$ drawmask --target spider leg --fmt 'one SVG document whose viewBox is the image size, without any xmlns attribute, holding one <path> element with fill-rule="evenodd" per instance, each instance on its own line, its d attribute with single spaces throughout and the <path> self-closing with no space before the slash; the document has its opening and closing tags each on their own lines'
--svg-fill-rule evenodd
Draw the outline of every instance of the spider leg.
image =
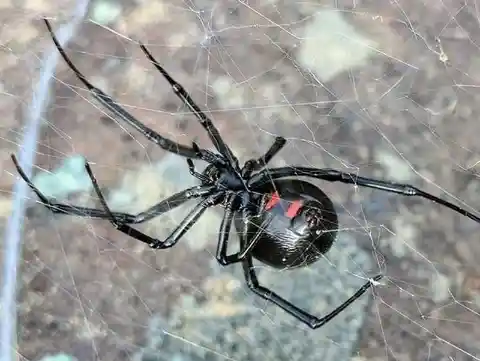
<svg viewBox="0 0 480 361">
<path fill-rule="evenodd" d="M 193 113 L 207 132 L 211 140 L 218 152 L 224 156 L 232 167 L 239 172 L 238 161 L 231 150 L 223 140 L 218 130 L 213 123 L 204 113 L 194 101 L 188 93 L 183 87 L 183 86 L 173 79 L 171 75 L 158 63 L 148 49 L 144 45 L 140 43 L 140 47 L 147 57 L 156 68 L 165 78 L 171 86 L 174 92 Z"/>
<path fill-rule="evenodd" d="M 230 231 L 233 220 L 234 213 L 233 208 L 236 197 L 236 193 L 232 193 L 228 196 L 225 208 L 224 213 L 220 227 L 219 238 L 217 246 L 216 257 L 217 261 L 224 266 L 236 262 L 230 258 L 232 256 L 227 256 L 227 252 L 228 242 Z"/>
<path fill-rule="evenodd" d="M 212 194 L 215 189 L 215 186 L 210 186 L 195 186 L 182 191 L 177 193 L 154 205 L 145 211 L 137 214 L 131 222 L 124 222 L 127 223 L 142 223 L 169 211 L 179 206 L 192 199 L 197 198 L 204 198 Z"/>
<path fill-rule="evenodd" d="M 145 222 L 170 210 L 179 206 L 192 198 L 204 197 L 212 193 L 214 186 L 196 186 L 177 193 L 171 196 L 146 210 L 136 215 L 120 212 L 114 212 L 108 213 L 104 210 L 69 205 L 53 202 L 44 195 L 39 190 L 26 175 L 22 168 L 19 165 L 16 158 L 12 153 L 11 157 L 18 172 L 22 178 L 36 195 L 44 206 L 54 213 L 69 215 L 74 215 L 84 217 L 104 219 L 109 219 L 111 213 L 117 223 L 140 223 Z"/>
<path fill-rule="evenodd" d="M 332 169 L 320 169 L 305 167 L 284 167 L 271 169 L 255 174 L 247 184 L 253 189 L 280 178 L 296 176 L 310 177 L 331 182 L 338 182 L 366 187 L 407 196 L 418 196 L 430 200 L 453 210 L 479 223 L 480 223 L 480 217 L 452 203 L 421 190 L 411 185 L 398 183 L 357 176 L 356 174 L 342 172 Z"/>
<path fill-rule="evenodd" d="M 187 162 L 190 174 L 201 181 L 205 183 L 210 183 L 210 181 L 207 177 L 200 173 L 196 172 L 194 164 L 192 159 L 188 158 L 187 157 Z"/>
<path fill-rule="evenodd" d="M 298 320 L 302 322 L 311 328 L 316 329 L 324 325 L 335 317 L 344 310 L 357 299 L 361 297 L 373 284 L 373 282 L 380 280 L 383 275 L 378 275 L 366 283 L 352 296 L 346 301 L 327 315 L 320 318 L 314 316 L 294 305 L 269 289 L 260 285 L 254 269 L 251 255 L 248 255 L 242 264 L 247 285 L 254 293 L 264 299 L 273 303 Z"/>
<path fill-rule="evenodd" d="M 257 162 L 258 166 L 254 170 L 258 170 L 262 168 L 267 165 L 276 154 L 284 147 L 286 143 L 286 139 L 282 137 L 276 137 L 274 142 L 264 155 L 257 160 Z"/>
<path fill-rule="evenodd" d="M 124 121 L 131 126 L 136 129 L 148 139 L 168 151 L 185 157 L 198 158 L 197 153 L 191 148 L 175 142 L 162 136 L 143 124 L 129 113 L 122 107 L 111 97 L 100 89 L 91 84 L 77 68 L 66 54 L 64 50 L 59 43 L 48 20 L 44 19 L 45 23 L 55 45 L 62 57 L 77 77 L 88 89 L 93 97 L 116 117 Z"/>
<path fill-rule="evenodd" d="M 256 233 L 245 245 L 241 247 L 240 251 L 234 254 L 227 255 L 228 241 L 229 238 L 231 225 L 233 220 L 234 210 L 234 202 L 237 195 L 232 193 L 227 200 L 227 204 L 225 208 L 225 211 L 220 228 L 219 239 L 217 247 L 216 258 L 221 265 L 225 266 L 243 261 L 251 252 L 259 240 L 264 228 L 270 223 L 271 219 L 269 219 L 262 224 L 261 224 Z M 250 217 L 243 214 L 243 218 L 248 222 Z M 240 237 L 246 238 L 246 232 Z"/>
<path fill-rule="evenodd" d="M 126 234 L 133 238 L 148 244 L 151 248 L 160 249 L 165 249 L 174 246 L 183 235 L 200 217 L 207 208 L 215 204 L 223 194 L 223 192 L 217 192 L 209 196 L 199 203 L 172 233 L 164 242 L 149 236 L 126 224 L 118 223 L 115 219 L 113 214 L 110 210 L 93 174 L 93 173 L 87 162 L 85 166 L 88 173 L 92 181 L 95 191 L 103 206 L 105 211 L 110 216 L 108 218 L 114 227 L 121 232 Z"/>
<path fill-rule="evenodd" d="M 107 218 L 114 227 L 119 231 L 126 234 L 131 237 L 150 245 L 156 242 L 157 240 L 147 235 L 128 225 L 123 223 L 119 223 L 115 218 L 114 214 L 110 210 L 94 176 L 92 171 L 88 163 L 85 163 L 85 168 L 92 182 L 95 191 L 103 207 L 105 212 L 109 216 Z"/>
<path fill-rule="evenodd" d="M 224 167 L 227 165 L 223 157 L 208 150 L 200 149 L 197 143 L 196 142 L 192 142 L 192 149 L 194 149 L 197 153 L 198 157 L 202 160 L 208 163 L 217 165 L 219 167 Z"/>
<path fill-rule="evenodd" d="M 43 194 L 39 190 L 26 175 L 25 173 L 18 163 L 16 158 L 12 153 L 11 158 L 18 172 L 22 178 L 36 195 L 44 206 L 54 213 L 95 218 L 109 218 L 109 215 L 102 210 L 94 209 L 85 207 L 81 207 L 57 203 L 50 200 Z M 118 212 L 112 212 L 114 217 L 121 222 L 129 223 L 135 220 L 135 216 L 130 214 Z"/>
<path fill-rule="evenodd" d="M 155 240 L 150 246 L 151 248 L 158 249 L 165 249 L 174 246 L 183 235 L 196 223 L 206 210 L 208 208 L 212 206 L 217 205 L 224 195 L 225 191 L 219 191 L 213 194 L 212 194 L 197 204 L 194 208 L 186 217 L 168 237 L 163 241 Z"/>
<path fill-rule="evenodd" d="M 242 170 L 243 177 L 247 177 L 254 171 L 259 170 L 266 166 L 277 153 L 283 148 L 286 143 L 286 139 L 282 137 L 276 137 L 274 142 L 263 156 L 255 160 L 255 159 L 248 160 L 245 164 Z"/>
</svg>

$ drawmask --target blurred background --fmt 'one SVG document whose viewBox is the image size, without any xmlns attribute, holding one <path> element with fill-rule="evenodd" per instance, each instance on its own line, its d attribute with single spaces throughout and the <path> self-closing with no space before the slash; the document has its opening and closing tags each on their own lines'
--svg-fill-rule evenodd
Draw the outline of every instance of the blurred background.
<svg viewBox="0 0 480 361">
<path fill-rule="evenodd" d="M 141 40 L 173 77 L 179 81 L 212 119 L 241 161 L 262 155 L 277 135 L 288 139 L 288 144 L 270 166 L 295 165 L 329 168 L 411 184 L 474 211 L 480 208 L 479 155 L 480 18 L 476 1 L 416 1 L 342 0 L 297 2 L 277 0 L 189 0 L 133 1 L 92 0 L 65 48 L 74 63 L 91 82 L 109 94 L 147 126 L 185 145 L 197 140 L 202 147 L 211 148 L 208 137 L 137 46 Z M 26 213 L 19 230 L 23 238 L 17 276 L 17 342 L 13 354 L 19 360 L 325 360 L 330 361 L 365 360 L 480 360 L 480 259 L 479 224 L 431 202 L 350 186 L 311 181 L 332 197 L 340 218 L 339 238 L 325 258 L 305 269 L 279 272 L 255 263 L 261 283 L 320 317 L 339 305 L 371 276 L 385 274 L 381 283 L 323 328 L 312 331 L 278 309 L 253 296 L 244 283 L 241 266 L 221 267 L 214 258 L 222 209 L 211 209 L 173 249 L 157 252 L 113 229 L 109 222 L 69 216 L 54 216 L 38 203 L 31 191 L 22 196 Z M 195 184 L 183 158 L 164 152 L 125 124 L 111 116 L 88 93 L 62 59 L 55 63 L 56 52 L 41 17 L 47 17 L 65 41 L 66 31 L 60 29 L 82 11 L 74 1 L 1 1 L 0 60 L 0 175 L 0 228 L 5 236 L 10 216 L 15 209 L 13 185 L 20 182 L 9 155 L 27 151 L 25 138 L 32 120 L 32 95 L 47 97 L 34 147 L 33 182 L 48 196 L 69 204 L 101 207 L 82 166 L 87 158 L 113 211 L 139 212 L 175 192 Z M 157 238 L 165 238 L 192 207 L 192 202 L 138 228 Z M 2 239 L 2 258 L 14 259 L 11 235 Z M 52 83 L 36 86 L 51 73 Z M 56 66 L 47 70 L 44 58 Z"/>
</svg>

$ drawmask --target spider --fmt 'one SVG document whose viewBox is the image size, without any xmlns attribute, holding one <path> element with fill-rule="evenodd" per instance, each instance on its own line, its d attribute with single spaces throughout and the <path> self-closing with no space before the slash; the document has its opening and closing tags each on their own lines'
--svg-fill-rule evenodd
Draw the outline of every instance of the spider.
<svg viewBox="0 0 480 361">
<path fill-rule="evenodd" d="M 330 249 L 337 235 L 338 219 L 333 203 L 323 191 L 299 177 L 307 177 L 330 182 L 338 182 L 375 189 L 407 196 L 419 196 L 447 207 L 480 223 L 480 218 L 456 205 L 410 185 L 362 177 L 332 169 L 319 169 L 307 167 L 295 167 L 267 168 L 267 164 L 285 145 L 286 139 L 278 136 L 262 157 L 250 159 L 241 168 L 237 159 L 212 122 L 196 104 L 181 84 L 175 81 L 155 59 L 143 44 L 138 43 L 148 59 L 169 83 L 173 91 L 195 116 L 207 132 L 217 152 L 202 149 L 194 142 L 189 146 L 182 145 L 164 137 L 147 127 L 121 107 L 114 99 L 90 83 L 71 61 L 59 43 L 47 19 L 45 23 L 56 47 L 67 64 L 96 100 L 115 116 L 135 128 L 147 138 L 165 150 L 185 157 L 190 174 L 199 180 L 200 184 L 175 194 L 144 211 L 136 215 L 111 211 L 87 161 L 85 167 L 103 209 L 79 207 L 54 202 L 43 195 L 33 184 L 19 165 L 13 154 L 12 159 L 20 175 L 45 206 L 54 213 L 106 219 L 119 231 L 147 244 L 154 249 L 167 249 L 174 246 L 208 208 L 219 205 L 225 208 L 221 223 L 216 254 L 216 260 L 223 266 L 241 262 L 247 286 L 258 296 L 276 305 L 295 318 L 313 329 L 323 326 L 365 293 L 370 287 L 382 278 L 380 274 L 368 280 L 360 289 L 341 305 L 323 317 L 317 317 L 294 305 L 259 283 L 253 265 L 253 258 L 276 269 L 292 269 L 309 265 L 316 261 Z M 165 240 L 156 239 L 141 232 L 132 226 L 152 219 L 193 199 L 199 199 L 198 203 Z M 239 238 L 240 251 L 231 254 L 227 251 L 229 235 L 233 223 Z M 208 164 L 202 173 L 197 172 L 192 159 L 202 160 Z"/>
</svg>

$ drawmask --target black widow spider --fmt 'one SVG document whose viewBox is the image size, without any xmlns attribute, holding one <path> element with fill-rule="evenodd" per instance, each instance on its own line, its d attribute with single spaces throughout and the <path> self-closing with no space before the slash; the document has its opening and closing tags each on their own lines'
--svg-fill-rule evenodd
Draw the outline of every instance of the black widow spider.
<svg viewBox="0 0 480 361">
<path fill-rule="evenodd" d="M 179 144 L 158 134 L 144 125 L 116 103 L 111 97 L 91 84 L 72 63 L 58 42 L 48 21 L 45 18 L 46 25 L 59 52 L 78 78 L 89 90 L 92 96 L 107 109 L 165 150 L 186 157 L 190 173 L 202 183 L 173 195 L 137 215 L 110 211 L 89 165 L 85 165 L 103 209 L 95 209 L 55 203 L 46 198 L 31 182 L 20 167 L 14 155 L 12 159 L 20 175 L 47 208 L 56 213 L 107 219 L 118 230 L 156 249 L 166 249 L 174 246 L 209 207 L 220 205 L 226 209 L 221 223 L 216 256 L 217 261 L 224 266 L 241 262 L 248 287 L 258 296 L 275 304 L 288 313 L 313 329 L 319 328 L 332 319 L 368 290 L 383 275 L 378 275 L 368 281 L 350 298 L 326 316 L 319 318 L 306 312 L 259 284 L 253 266 L 253 258 L 275 268 L 297 268 L 313 263 L 329 250 L 335 239 L 338 227 L 337 215 L 330 199 L 317 187 L 308 182 L 288 177 L 308 177 L 333 182 L 339 182 L 367 187 L 408 196 L 419 196 L 443 205 L 480 223 L 480 218 L 453 204 L 407 184 L 401 184 L 367 178 L 331 169 L 320 169 L 305 167 L 286 167 L 269 169 L 265 166 L 282 148 L 287 141 L 279 136 L 261 158 L 248 160 L 240 169 L 237 159 L 223 140 L 213 123 L 194 102 L 187 92 L 158 63 L 144 45 L 140 44 L 141 49 L 156 68 L 167 80 L 176 94 L 198 119 L 207 132 L 218 153 L 199 148 L 194 142 L 191 147 Z M 131 227 L 131 224 L 142 223 L 162 214 L 194 198 L 201 200 L 164 242 L 151 237 Z M 240 252 L 227 255 L 228 240 L 232 222 L 239 236 Z M 204 160 L 208 165 L 203 173 L 196 172 L 192 159 Z"/>
</svg>

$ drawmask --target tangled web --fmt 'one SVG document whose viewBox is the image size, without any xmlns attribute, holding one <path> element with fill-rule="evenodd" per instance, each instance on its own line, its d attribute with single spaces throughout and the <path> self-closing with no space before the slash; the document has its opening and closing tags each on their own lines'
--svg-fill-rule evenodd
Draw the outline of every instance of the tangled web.
<svg viewBox="0 0 480 361">
<path fill-rule="evenodd" d="M 127 3 L 98 0 L 91 3 L 89 15 L 66 52 L 91 82 L 116 99 L 130 113 L 161 134 L 187 145 L 196 140 L 204 148 L 212 147 L 204 132 L 135 43 L 143 41 L 163 66 L 191 93 L 242 161 L 263 154 L 276 135 L 289 139 L 287 145 L 270 166 L 297 165 L 337 169 L 364 176 L 409 183 L 473 211 L 480 209 L 478 171 L 480 126 L 477 87 L 480 83 L 479 14 L 476 2 L 323 1 L 295 2 L 284 1 L 192 0 Z M 352 360 L 480 360 L 480 308 L 478 224 L 435 203 L 352 186 L 312 181 L 331 197 L 339 214 L 340 227 L 337 241 L 324 258 L 306 269 L 278 271 L 255 263 L 261 282 L 287 299 L 321 317 L 353 294 L 368 278 L 380 272 L 386 277 L 368 293 L 323 328 L 311 331 L 275 307 L 253 296 L 246 287 L 240 266 L 221 267 L 214 258 L 222 209 L 210 210 L 176 247 L 166 251 L 154 251 L 114 230 L 108 222 L 77 217 L 53 216 L 30 197 L 24 235 L 25 245 L 19 305 L 19 355 L 30 361 L 58 353 L 79 360 Z M 160 200 L 195 183 L 183 158 L 165 152 L 109 114 L 95 102 L 62 61 L 58 67 L 38 147 L 35 183 L 46 195 L 80 206 L 100 206 L 82 165 L 88 159 L 112 210 L 132 213 L 142 211 Z M 3 26 L 4 61 L 0 61 L 2 73 L 2 114 L 7 114 L 2 130 L 2 223 L 9 215 L 11 184 L 17 179 L 7 155 L 16 150 L 23 131 L 16 108 L 26 101 L 35 73 L 31 60 L 53 45 L 34 8 L 8 9 L 13 15 Z M 164 239 L 192 207 L 192 202 L 138 228 L 153 236 Z M 54 8 L 39 11 L 51 15 L 54 26 L 62 20 Z"/>
</svg>

